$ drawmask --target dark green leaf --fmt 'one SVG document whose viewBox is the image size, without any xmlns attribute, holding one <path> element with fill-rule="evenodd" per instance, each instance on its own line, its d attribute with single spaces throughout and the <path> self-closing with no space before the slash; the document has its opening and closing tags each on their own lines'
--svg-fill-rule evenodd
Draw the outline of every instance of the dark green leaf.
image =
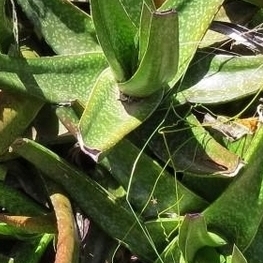
<svg viewBox="0 0 263 263">
<path fill-rule="evenodd" d="M 91 0 L 91 6 L 92 16 L 96 30 L 97 35 L 102 48 L 115 77 L 119 81 L 123 81 L 129 77 L 131 73 L 132 67 L 131 69 L 132 62 L 136 57 L 135 42 L 135 37 L 137 30 L 135 26 L 126 12 L 120 0 L 110 0 L 112 1 L 104 0 Z"/>
<path fill-rule="evenodd" d="M 9 46 L 10 48 L 10 43 L 12 39 L 13 32 L 12 31 L 12 25 L 11 21 L 9 21 L 6 15 L 6 0 L 0 0 L 0 37 L 1 35 L 0 42 L 0 52 L 3 53 L 7 53 Z"/>
<path fill-rule="evenodd" d="M 127 140 L 123 140 L 112 149 L 104 160 L 102 160 L 102 164 L 106 165 L 113 175 L 126 190 L 128 189 L 129 200 L 134 207 L 145 216 L 151 218 L 173 214 L 174 215 L 182 215 L 187 212 L 196 211 L 201 211 L 207 204 L 206 202 L 190 191 L 186 188 L 170 174 L 166 171 L 153 160 Z"/>
</svg>

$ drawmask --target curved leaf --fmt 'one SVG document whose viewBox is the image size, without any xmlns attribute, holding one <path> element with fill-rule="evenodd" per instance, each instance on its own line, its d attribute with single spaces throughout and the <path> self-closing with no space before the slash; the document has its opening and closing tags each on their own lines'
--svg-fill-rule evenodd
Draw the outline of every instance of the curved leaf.
<svg viewBox="0 0 263 263">
<path fill-rule="evenodd" d="M 262 161 L 261 154 L 263 150 L 263 128 L 260 127 L 252 141 L 251 145 L 247 151 L 245 156 L 246 166 L 218 199 L 209 206 L 203 213 L 210 228 L 216 229 L 230 241 L 236 244 L 242 251 L 248 247 L 255 235 L 261 222 L 263 214 L 262 185 L 263 174 L 262 167 Z"/>
<path fill-rule="evenodd" d="M 186 263 L 193 263 L 195 255 L 200 248 L 208 246 L 211 247 L 216 247 L 221 246 L 227 243 L 220 237 L 215 234 L 211 233 L 207 231 L 207 227 L 205 219 L 202 215 L 198 214 L 189 214 L 185 216 L 185 217 L 180 227 L 179 232 L 179 238 L 178 242 Z"/>
<path fill-rule="evenodd" d="M 78 99 L 85 104 L 91 88 L 102 70 L 108 66 L 104 56 L 101 52 L 94 52 L 80 55 L 58 56 L 29 59 L 21 58 L 12 58 L 5 55 L 0 55 L 0 81 L 1 89 L 12 92 L 22 92 L 39 98 L 46 101 L 58 103 L 68 101 L 72 101 Z"/>
<path fill-rule="evenodd" d="M 75 224 L 75 220 L 72 209 L 71 204 L 69 200 L 62 192 L 57 186 L 49 184 L 48 189 L 50 197 L 51 202 L 53 206 L 56 218 L 57 228 L 58 233 L 57 234 L 57 242 L 56 247 L 57 249 L 55 263 L 66 263 L 70 262 L 73 263 L 77 263 L 79 259 L 79 248 L 78 250 L 79 243 L 77 229 Z"/>
<path fill-rule="evenodd" d="M 213 18 L 224 1 L 222 0 L 213 0 L 208 2 L 204 0 L 167 0 L 158 10 L 167 10 L 171 8 L 175 8 L 178 14 L 179 20 L 179 27 L 180 31 L 179 38 L 180 47 L 179 52 L 178 72 L 175 74 L 173 79 L 170 83 L 171 88 L 178 81 L 188 68 L 189 64 L 193 57 L 201 40 L 206 32 Z"/>
<path fill-rule="evenodd" d="M 32 163 L 43 172 L 43 174 L 63 187 L 73 200 L 78 203 L 79 207 L 88 215 L 107 233 L 111 236 L 119 240 L 131 250 L 142 258 L 150 262 L 152 262 L 156 255 L 152 244 L 150 244 L 149 239 L 145 234 L 145 230 L 140 218 L 135 219 L 134 215 L 117 201 L 112 194 L 110 194 L 102 187 L 85 174 L 76 169 L 53 152 L 31 140 L 27 139 L 18 139 L 12 146 L 14 151 Z M 153 241 L 157 248 L 163 241 L 158 239 Z"/>
<path fill-rule="evenodd" d="M 97 161 L 101 153 L 104 152 L 112 147 L 126 135 L 142 123 L 155 109 L 159 104 L 164 93 L 159 92 L 150 97 L 144 99 L 129 101 L 129 98 L 124 100 L 121 95 L 112 73 L 111 70 L 107 69 L 102 73 L 94 87 L 85 106 L 85 109 L 79 123 L 79 141 L 84 151 Z"/>
<path fill-rule="evenodd" d="M 179 47 L 178 38 L 178 18 L 175 10 L 171 10 L 162 12 L 158 11 L 152 11 L 147 5 L 143 5 L 141 20 L 140 24 L 139 41 L 138 68 L 130 79 L 125 82 L 119 84 L 120 90 L 125 94 L 136 97 L 146 97 L 161 89 L 167 88 L 169 82 L 177 72 Z"/>
<path fill-rule="evenodd" d="M 17 1 L 33 24 L 37 33 L 41 33 L 47 42 L 57 54 L 66 54 L 64 55 L 84 53 L 94 51 L 100 51 L 101 49 L 97 42 L 95 30 L 91 17 L 73 5 L 70 1 L 44 0 L 36 0 L 32 1 L 28 0 L 17 0 Z"/>
<path fill-rule="evenodd" d="M 104 0 L 91 0 L 91 6 L 92 16 L 98 37 L 99 41 L 110 66 L 115 76 L 118 81 L 124 81 L 131 73 L 132 67 L 131 69 L 132 62 L 136 57 L 135 43 L 134 43 L 137 30 L 135 26 L 126 12 L 120 0 L 110 0 L 112 1 Z"/>
<path fill-rule="evenodd" d="M 180 103 L 181 104 L 186 102 L 208 104 L 219 104 L 242 98 L 249 95 L 254 94 L 261 90 L 263 87 L 262 83 L 263 79 L 262 55 L 252 56 L 239 56 L 241 57 L 225 55 L 208 55 L 204 57 L 200 54 L 192 64 L 184 79 L 180 88 L 183 89 L 174 96 L 175 104 Z"/>
<path fill-rule="evenodd" d="M 178 171 L 186 172 L 193 175 L 204 176 L 215 176 L 234 177 L 243 165 L 243 163 L 238 155 L 231 152 L 216 141 L 204 128 L 193 114 L 184 114 L 179 110 L 174 112 L 170 112 L 167 116 L 163 116 L 159 110 L 158 115 L 154 114 L 151 117 L 147 122 L 136 131 L 141 138 L 148 138 L 156 127 L 164 120 L 164 122 L 159 130 L 159 134 L 154 135 L 152 139 L 149 143 L 151 150 L 162 160 L 170 165 Z"/>
</svg>

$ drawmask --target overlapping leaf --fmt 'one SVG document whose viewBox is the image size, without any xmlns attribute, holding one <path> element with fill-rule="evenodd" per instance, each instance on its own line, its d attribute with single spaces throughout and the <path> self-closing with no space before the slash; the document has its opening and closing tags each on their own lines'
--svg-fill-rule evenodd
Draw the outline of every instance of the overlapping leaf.
<svg viewBox="0 0 263 263">
<path fill-rule="evenodd" d="M 86 104 L 86 107 L 80 120 L 79 127 L 79 142 L 86 149 L 85 152 L 91 156 L 94 160 L 98 160 L 99 155 L 112 147 L 127 134 L 142 123 L 155 109 L 162 99 L 163 92 L 161 91 L 148 98 L 130 101 L 128 97 L 124 102 L 112 73 L 111 70 L 107 69 L 101 75 L 93 89 Z"/>
<path fill-rule="evenodd" d="M 38 34 L 43 36 L 45 40 L 57 54 L 65 54 L 63 55 L 77 54 L 95 51 L 100 51 L 101 49 L 97 42 L 95 29 L 91 18 L 88 14 L 80 10 L 69 1 L 63 1 L 51 0 L 47 1 L 41 0 L 34 1 L 26 0 L 16 0 L 31 21 L 32 21 Z"/>
<path fill-rule="evenodd" d="M 191 65 L 183 81 L 179 91 L 174 98 L 176 103 L 182 103 L 189 102 L 193 103 L 214 104 L 225 103 L 230 101 L 237 100 L 249 95 L 254 94 L 262 90 L 263 87 L 262 82 L 263 78 L 262 55 L 252 56 L 240 56 L 218 55 L 208 55 L 203 58 L 201 54 L 196 57 L 196 61 Z"/>
<path fill-rule="evenodd" d="M 257 231 L 262 219 L 262 208 L 263 204 L 262 199 L 262 162 L 261 158 L 262 146 L 263 128 L 260 127 L 253 140 L 250 147 L 247 151 L 245 159 L 246 165 L 239 175 L 216 201 L 211 204 L 204 212 L 204 213 L 208 226 L 218 230 L 230 241 L 236 244 L 242 251 L 248 247 L 253 239 Z"/>
</svg>

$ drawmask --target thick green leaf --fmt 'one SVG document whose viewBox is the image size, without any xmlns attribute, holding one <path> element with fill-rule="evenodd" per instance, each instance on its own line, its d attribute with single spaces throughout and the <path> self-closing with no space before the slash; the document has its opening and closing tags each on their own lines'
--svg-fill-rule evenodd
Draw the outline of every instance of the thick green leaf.
<svg viewBox="0 0 263 263">
<path fill-rule="evenodd" d="M 103 188 L 84 173 L 77 170 L 53 152 L 31 140 L 27 139 L 22 139 L 16 141 L 12 146 L 13 150 L 32 163 L 39 169 L 41 170 L 43 174 L 63 187 L 73 200 L 78 203 L 78 206 L 88 215 L 106 232 L 111 236 L 119 240 L 135 253 L 143 258 L 152 262 L 156 254 L 155 245 L 158 249 L 160 244 L 155 240 L 150 243 L 149 238 L 146 234 L 146 231 L 139 217 L 136 219 L 133 214 L 124 207 L 116 200 L 114 196 L 110 194 Z"/>
<path fill-rule="evenodd" d="M 38 34 L 42 34 L 46 41 L 57 54 L 64 54 L 66 55 L 83 53 L 102 50 L 101 49 L 97 42 L 95 30 L 91 17 L 76 7 L 69 1 L 65 1 L 51 0 L 47 1 L 43 0 L 36 0 L 32 1 L 28 0 L 16 0 L 33 24 Z"/>
<path fill-rule="evenodd" d="M 186 71 L 190 62 L 192 59 L 200 42 L 207 30 L 214 16 L 224 1 L 222 0 L 210 0 L 209 2 L 205 0 L 168 0 L 161 6 L 160 10 L 167 10 L 170 8 L 176 8 L 179 18 L 179 30 L 180 28 L 179 39 L 180 46 L 179 53 L 179 61 L 178 72 L 174 76 L 173 80 L 170 82 L 170 86 L 174 86 L 174 85 Z"/>
<path fill-rule="evenodd" d="M 177 72 L 179 46 L 178 37 L 178 17 L 175 10 L 170 10 L 161 12 L 159 11 L 152 11 L 147 5 L 143 5 L 139 34 L 139 41 L 138 68 L 130 79 L 125 82 L 119 84 L 120 90 L 125 94 L 136 97 L 146 97 L 161 89 L 164 89 L 168 87 L 168 83 Z"/>
<path fill-rule="evenodd" d="M 188 102 L 192 103 L 215 104 L 223 103 L 239 99 L 249 95 L 254 94 L 263 88 L 262 81 L 263 80 L 262 55 L 252 56 L 243 56 L 213 55 L 202 56 L 204 55 L 200 53 L 196 58 L 195 62 L 190 67 L 180 87 L 180 92 L 177 93 L 174 98 L 176 103 L 184 103 Z"/>
<path fill-rule="evenodd" d="M 92 86 L 103 69 L 107 68 L 107 63 L 101 51 L 79 55 L 60 56 L 29 59 L 21 58 L 12 58 L 5 55 L 0 55 L 0 85 L 2 90 L 17 92 L 22 92 L 39 98 L 46 101 L 58 103 L 62 102 L 73 101 L 77 99 L 84 103 L 86 102 Z"/>
<path fill-rule="evenodd" d="M 263 174 L 261 153 L 263 152 L 263 128 L 260 127 L 252 141 L 251 145 L 247 151 L 245 157 L 246 165 L 236 178 L 218 199 L 209 206 L 204 212 L 207 223 L 209 227 L 215 229 L 228 238 L 228 240 L 236 244 L 242 251 L 247 248 L 252 241 L 257 231 L 263 216 L 262 185 L 262 178 Z"/>
<path fill-rule="evenodd" d="M 206 246 L 215 247 L 221 246 L 227 243 L 223 239 L 216 235 L 207 231 L 207 226 L 205 220 L 203 216 L 199 214 L 187 214 L 185 218 L 180 227 L 179 234 L 179 246 L 183 254 L 186 263 L 193 263 L 195 255 L 199 249 Z"/>
<path fill-rule="evenodd" d="M 230 152 L 213 138 L 204 128 L 193 114 L 186 114 L 179 109 L 173 113 L 172 110 L 169 114 L 163 113 L 167 116 L 162 115 L 160 111 L 152 116 L 137 132 L 140 138 L 148 138 L 163 120 L 164 121 L 157 134 L 153 138 L 149 143 L 152 151 L 162 160 L 169 163 L 169 165 L 176 169 L 176 171 L 181 171 L 200 176 L 216 176 L 231 177 L 235 176 L 243 164 L 239 156 Z"/>
<path fill-rule="evenodd" d="M 120 0 L 110 0 L 112 1 L 104 0 L 92 0 L 91 3 L 92 18 L 95 26 L 97 35 L 102 48 L 110 66 L 115 76 L 118 81 L 123 81 L 131 75 L 132 71 L 132 63 L 136 57 L 135 41 L 135 37 L 137 30 L 135 26 L 126 12 Z"/>
<path fill-rule="evenodd" d="M 179 181 L 175 180 L 172 175 L 167 172 L 152 159 L 142 152 L 135 146 L 127 140 L 122 140 L 112 149 L 104 160 L 102 160 L 102 164 L 106 165 L 112 174 L 128 192 L 128 198 L 134 208 L 145 216 L 152 218 L 171 214 L 176 215 L 182 215 L 188 212 L 197 211 L 202 211 L 204 207 L 206 207 L 207 203 L 182 185 Z"/>
<path fill-rule="evenodd" d="M 81 118 L 79 125 L 79 141 L 84 151 L 90 155 L 94 160 L 98 160 L 99 155 L 112 147 L 126 135 L 142 123 L 155 109 L 161 101 L 163 93 L 162 91 L 158 92 L 147 98 L 143 99 L 133 100 L 128 98 L 124 99 L 119 91 L 118 86 L 112 74 L 111 70 L 107 69 L 102 73 L 94 87 L 85 106 L 85 110 Z"/>
</svg>

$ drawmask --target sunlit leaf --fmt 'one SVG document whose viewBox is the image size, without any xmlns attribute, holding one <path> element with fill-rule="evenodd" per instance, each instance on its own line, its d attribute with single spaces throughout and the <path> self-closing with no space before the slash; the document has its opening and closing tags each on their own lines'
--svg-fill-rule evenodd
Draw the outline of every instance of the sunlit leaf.
<svg viewBox="0 0 263 263">
<path fill-rule="evenodd" d="M 41 0 L 34 1 L 26 0 L 17 0 L 18 3 L 34 25 L 38 35 L 42 34 L 45 40 L 57 54 L 67 54 L 65 55 L 84 53 L 94 51 L 100 51 L 101 49 L 97 42 L 94 26 L 90 16 L 76 7 L 69 1 L 63 1 L 51 0 L 47 1 Z"/>
<path fill-rule="evenodd" d="M 178 70 L 170 84 L 172 86 L 176 83 L 185 72 L 188 68 L 189 64 L 193 57 L 200 42 L 207 30 L 213 18 L 224 1 L 222 0 L 203 1 L 197 0 L 166 0 L 159 10 L 167 10 L 170 8 L 175 8 L 178 14 L 179 26 L 180 33 L 179 36 L 180 49 L 179 50 L 179 63 Z"/>
<path fill-rule="evenodd" d="M 179 246 L 187 263 L 193 263 L 195 255 L 199 249 L 206 246 L 215 247 L 221 246 L 227 243 L 222 239 L 222 238 L 212 233 L 208 233 L 205 220 L 203 216 L 199 214 L 187 214 L 185 218 L 180 227 L 179 234 Z"/>
<path fill-rule="evenodd" d="M 163 93 L 162 91 L 158 92 L 147 98 L 141 99 L 135 99 L 135 100 L 123 97 L 119 90 L 116 82 L 111 71 L 108 69 L 103 72 L 93 88 L 91 93 L 85 106 L 86 107 L 81 118 L 79 126 L 79 139 L 80 145 L 83 145 L 84 151 L 88 154 L 95 160 L 97 160 L 101 153 L 104 152 L 112 147 L 126 135 L 138 126 L 156 109 L 162 98 Z"/>
<path fill-rule="evenodd" d="M 138 41 L 139 48 L 138 61 L 138 67 L 131 77 L 125 82 L 119 84 L 120 90 L 125 94 L 136 97 L 146 97 L 161 89 L 165 89 L 168 87 L 168 83 L 177 72 L 178 60 L 179 44 L 178 40 L 179 36 L 178 27 L 178 16 L 176 10 L 155 11 L 151 10 L 147 5 L 143 5 Z"/>
<path fill-rule="evenodd" d="M 131 73 L 132 67 L 132 62 L 136 57 L 135 36 L 137 31 L 135 26 L 126 12 L 120 0 L 110 0 L 112 1 L 104 0 L 99 1 L 97 0 L 91 1 L 91 6 L 92 16 L 96 30 L 97 35 L 102 48 L 110 66 L 114 75 L 118 81 L 124 81 Z"/>
<path fill-rule="evenodd" d="M 34 103 L 26 97 L 20 95 L 8 94 L 2 91 L 0 94 L 0 112 L 1 116 L 0 121 L 0 134 L 1 132 L 0 141 L 0 154 L 2 154 L 7 150 L 10 145 L 18 136 L 22 136 L 28 126 L 35 117 L 43 105 L 43 102 L 35 99 Z"/>
<path fill-rule="evenodd" d="M 30 59 L 16 58 L 12 58 L 4 55 L 0 55 L 0 81 L 1 89 L 6 91 L 19 92 L 34 96 L 46 101 L 58 103 L 72 101 L 78 99 L 82 102 L 85 103 L 91 90 L 90 89 L 103 69 L 107 68 L 107 63 L 101 51 L 79 55 L 75 55 L 48 57 Z"/>
<path fill-rule="evenodd" d="M 208 55 L 202 58 L 200 53 L 196 58 L 196 60 L 190 67 L 183 81 L 179 91 L 174 98 L 176 103 L 183 103 L 188 102 L 192 103 L 215 104 L 224 103 L 242 98 L 262 90 L 263 69 L 262 64 L 262 55 L 252 56 L 240 56 L 218 55 Z"/>
<path fill-rule="evenodd" d="M 216 228 L 221 233 L 230 241 L 234 243 L 242 250 L 248 247 L 252 241 L 257 231 L 262 219 L 263 204 L 262 197 L 262 174 L 263 176 L 261 157 L 262 148 L 263 128 L 260 127 L 252 141 L 251 144 L 246 153 L 245 158 L 246 165 L 233 182 L 229 186 L 220 197 L 207 208 L 204 213 L 208 226 Z"/>
</svg>

